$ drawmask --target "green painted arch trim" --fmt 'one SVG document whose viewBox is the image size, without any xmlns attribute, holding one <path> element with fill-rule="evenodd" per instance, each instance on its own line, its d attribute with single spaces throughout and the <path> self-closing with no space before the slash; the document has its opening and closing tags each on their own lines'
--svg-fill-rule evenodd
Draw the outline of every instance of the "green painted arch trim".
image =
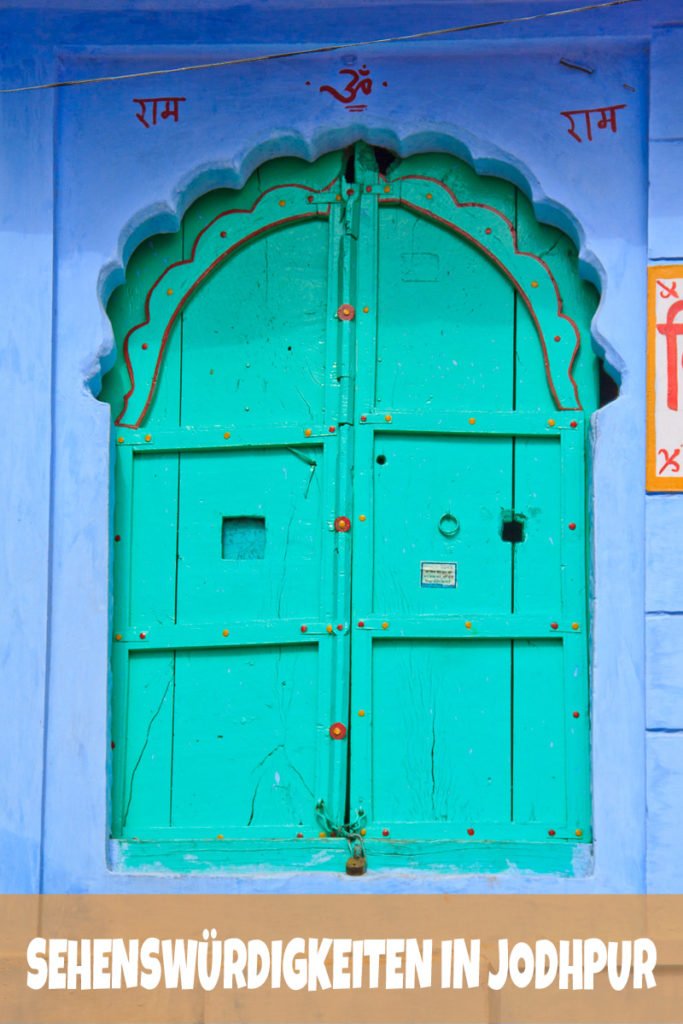
<svg viewBox="0 0 683 1024">
<path fill-rule="evenodd" d="M 328 218 L 338 178 L 319 191 L 297 183 L 275 186 L 261 194 L 250 209 L 227 211 L 218 215 L 197 237 L 190 257 L 166 268 L 145 297 L 145 320 L 131 328 L 124 339 L 123 352 L 131 383 L 115 422 L 118 427 L 134 429 L 141 425 L 149 409 L 162 367 L 166 346 L 176 320 L 201 283 L 240 248 L 266 231 L 288 227 L 307 219 Z M 391 181 L 391 194 L 379 196 L 379 204 L 401 205 L 452 230 L 476 247 L 507 276 L 528 309 L 538 335 L 549 388 L 558 410 L 582 409 L 577 386 L 570 370 L 581 346 L 578 325 L 562 311 L 562 300 L 556 280 L 547 264 L 538 255 L 518 250 L 515 226 L 502 212 L 487 204 L 460 202 L 450 188 L 436 178 L 409 176 Z M 320 202 L 329 192 L 330 203 Z"/>
<path fill-rule="evenodd" d="M 131 385 L 123 400 L 123 406 L 115 422 L 118 427 L 134 429 L 140 426 L 148 412 L 161 371 L 166 347 L 174 324 L 200 284 L 217 268 L 243 246 L 264 232 L 289 227 L 304 220 L 328 218 L 338 178 L 321 190 L 316 190 L 304 185 L 290 184 L 272 187 L 261 194 L 250 209 L 226 211 L 220 214 L 198 235 L 189 258 L 169 266 L 154 283 L 145 299 L 145 320 L 130 329 L 123 342 L 123 352 Z M 329 204 L 324 202 L 326 192 L 331 192 Z"/>
<path fill-rule="evenodd" d="M 378 203 L 400 205 L 455 232 L 479 250 L 507 276 L 529 311 L 539 339 L 548 383 L 554 402 L 559 410 L 577 410 L 582 408 L 577 385 L 572 375 L 572 367 L 580 348 L 581 337 L 577 323 L 563 312 L 561 293 L 551 270 L 541 257 L 518 249 L 515 227 L 505 214 L 488 204 L 460 202 L 453 191 L 440 180 L 419 176 L 407 176 L 387 182 L 392 193 L 381 196 Z"/>
</svg>

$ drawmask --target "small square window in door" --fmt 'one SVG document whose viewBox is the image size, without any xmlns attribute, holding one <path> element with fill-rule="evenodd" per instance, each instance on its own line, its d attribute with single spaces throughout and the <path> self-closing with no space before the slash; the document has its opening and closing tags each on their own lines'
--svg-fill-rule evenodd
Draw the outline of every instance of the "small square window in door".
<svg viewBox="0 0 683 1024">
<path fill-rule="evenodd" d="M 265 555 L 266 538 L 265 517 L 254 517 L 240 516 L 238 517 L 224 517 L 222 521 L 222 532 L 221 536 L 222 550 L 222 558 L 230 560 L 242 560 L 263 559 Z"/>
</svg>

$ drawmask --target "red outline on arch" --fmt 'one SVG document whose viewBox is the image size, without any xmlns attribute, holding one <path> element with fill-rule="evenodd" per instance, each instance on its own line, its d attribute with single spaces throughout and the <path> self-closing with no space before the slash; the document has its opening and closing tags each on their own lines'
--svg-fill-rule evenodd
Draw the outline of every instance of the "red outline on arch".
<svg viewBox="0 0 683 1024">
<path fill-rule="evenodd" d="M 123 342 L 123 352 L 131 383 L 131 387 L 124 397 L 122 409 L 114 423 L 121 428 L 137 429 L 143 421 L 147 413 L 156 388 L 166 346 L 172 328 L 180 312 L 199 285 L 221 263 L 240 247 L 264 232 L 305 220 L 329 217 L 330 202 L 325 208 L 273 221 L 242 237 L 211 263 L 193 283 L 181 298 L 167 323 L 161 342 L 147 400 L 140 415 L 134 424 L 123 423 L 122 419 L 127 409 L 129 400 L 135 389 L 135 381 L 133 368 L 129 354 L 129 341 L 134 332 L 150 323 L 150 302 L 152 294 L 167 274 L 179 266 L 191 264 L 194 260 L 198 244 L 203 235 L 221 218 L 240 213 L 245 214 L 253 213 L 258 205 L 269 192 L 284 188 L 299 188 L 313 195 L 321 195 L 332 188 L 339 177 L 335 177 L 326 187 L 318 191 L 297 183 L 273 186 L 258 196 L 251 208 L 225 211 L 217 215 L 197 236 L 188 259 L 178 261 L 168 266 L 150 288 L 145 299 L 145 319 L 130 329 Z"/>
<path fill-rule="evenodd" d="M 517 235 L 515 227 L 503 212 L 487 204 L 472 202 L 459 202 L 453 191 L 439 179 L 416 175 L 411 175 L 389 180 L 379 174 L 379 180 L 394 184 L 403 181 L 417 180 L 430 182 L 446 191 L 458 208 L 471 207 L 485 209 L 502 219 L 510 230 L 515 254 L 532 258 L 544 268 L 554 288 L 558 306 L 557 315 L 567 321 L 573 328 L 576 338 L 576 343 L 567 368 L 567 374 L 572 386 L 577 404 L 576 406 L 565 406 L 560 403 L 551 374 L 546 344 L 542 329 L 530 298 L 509 269 L 485 245 L 452 222 L 432 213 L 429 209 L 418 206 L 398 196 L 379 197 L 379 204 L 402 205 L 420 213 L 432 220 L 440 223 L 464 238 L 485 254 L 506 275 L 520 295 L 526 305 L 534 324 L 540 341 L 547 380 L 556 406 L 562 410 L 582 409 L 578 388 L 571 371 L 580 347 L 580 333 L 576 323 L 562 311 L 562 300 L 557 283 L 549 266 L 537 255 L 519 249 L 517 245 Z"/>
<path fill-rule="evenodd" d="M 145 319 L 128 331 L 123 343 L 124 358 L 132 385 L 124 397 L 122 409 L 114 424 L 122 428 L 137 429 L 146 416 L 156 388 L 166 346 L 172 328 L 180 312 L 199 285 L 219 265 L 240 247 L 265 232 L 304 220 L 329 217 L 330 202 L 325 208 L 271 222 L 239 239 L 207 267 L 180 299 L 167 323 L 161 342 L 147 400 L 135 425 L 121 422 L 135 388 L 134 372 L 129 354 L 129 341 L 134 332 L 150 323 L 150 302 L 152 294 L 170 270 L 193 263 L 200 238 L 221 218 L 240 213 L 244 214 L 253 213 L 263 198 L 271 192 L 284 188 L 299 188 L 313 195 L 321 195 L 330 190 L 339 179 L 336 177 L 320 191 L 295 183 L 273 186 L 258 196 L 251 208 L 226 211 L 217 215 L 197 236 L 189 258 L 175 263 L 166 268 L 150 289 L 145 300 Z M 544 268 L 554 288 L 558 306 L 557 315 L 571 324 L 577 339 L 567 369 L 567 374 L 578 403 L 574 406 L 561 406 L 552 377 L 544 335 L 530 297 L 506 265 L 477 239 L 451 221 L 437 215 L 428 209 L 397 196 L 378 197 L 378 205 L 402 205 L 433 221 L 440 223 L 475 246 L 504 273 L 524 301 L 534 324 L 540 342 L 547 381 L 553 398 L 558 409 L 582 409 L 577 386 L 571 371 L 580 347 L 580 333 L 575 322 L 562 311 L 562 300 L 557 283 L 550 268 L 538 255 L 518 249 L 516 228 L 503 212 L 487 204 L 472 202 L 459 202 L 454 192 L 440 180 L 425 176 L 411 175 L 390 180 L 378 173 L 378 180 L 392 184 L 411 180 L 429 182 L 447 192 L 457 208 L 477 208 L 487 210 L 504 221 L 510 232 L 515 254 L 533 259 Z"/>
</svg>

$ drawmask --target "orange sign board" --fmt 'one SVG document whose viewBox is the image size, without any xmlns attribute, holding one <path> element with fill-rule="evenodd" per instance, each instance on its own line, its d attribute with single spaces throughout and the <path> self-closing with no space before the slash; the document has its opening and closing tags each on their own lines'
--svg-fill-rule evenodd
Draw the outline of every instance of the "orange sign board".
<svg viewBox="0 0 683 1024">
<path fill-rule="evenodd" d="M 650 266 L 648 273 L 648 375 L 647 398 L 647 463 L 646 486 L 648 491 L 683 491 L 683 264 Z"/>
</svg>

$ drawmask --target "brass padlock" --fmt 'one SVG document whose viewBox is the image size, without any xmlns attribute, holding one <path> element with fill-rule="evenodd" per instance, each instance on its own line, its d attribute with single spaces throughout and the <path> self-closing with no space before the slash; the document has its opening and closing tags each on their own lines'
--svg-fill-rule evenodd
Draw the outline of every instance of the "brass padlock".
<svg viewBox="0 0 683 1024">
<path fill-rule="evenodd" d="M 358 839 L 353 845 L 351 855 L 347 860 L 346 865 L 346 873 L 353 876 L 359 876 L 365 873 L 367 869 L 367 863 L 363 848 L 362 842 Z"/>
</svg>

